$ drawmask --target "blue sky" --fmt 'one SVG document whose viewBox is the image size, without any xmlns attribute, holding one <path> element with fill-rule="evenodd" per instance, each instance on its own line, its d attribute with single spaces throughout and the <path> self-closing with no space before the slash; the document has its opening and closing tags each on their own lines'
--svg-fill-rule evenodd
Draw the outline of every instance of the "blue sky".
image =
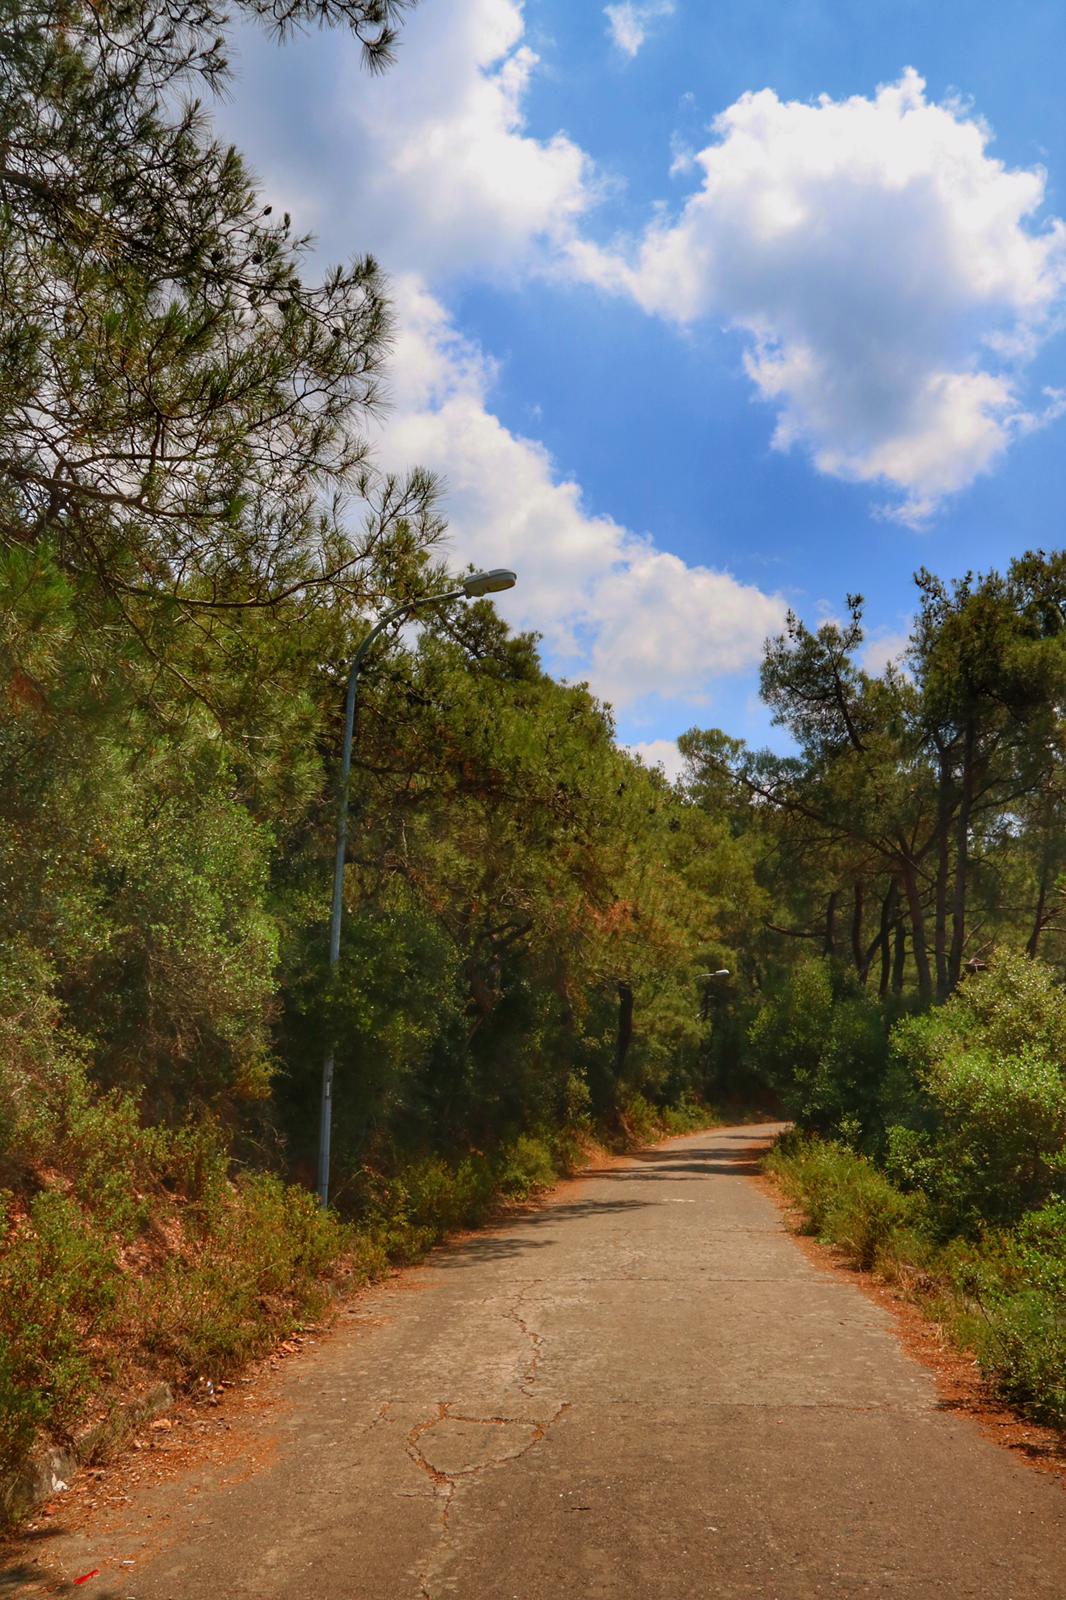
<svg viewBox="0 0 1066 1600">
<path fill-rule="evenodd" d="M 776 738 L 756 697 L 761 641 L 790 605 L 812 623 L 840 607 L 848 590 L 866 595 L 873 665 L 899 646 L 913 607 L 912 571 L 922 563 L 949 577 L 1060 541 L 1066 419 L 1063 323 L 1066 288 L 1066 134 L 1059 68 L 1066 57 L 1066 8 L 1033 0 L 1010 4 L 795 0 L 620 0 L 610 5 L 539 0 L 423 0 L 404 27 L 398 64 L 381 80 L 367 79 L 351 42 L 326 32 L 276 46 L 243 33 L 232 92 L 216 120 L 247 154 L 267 193 L 316 236 L 322 260 L 372 251 L 392 280 L 399 325 L 380 458 L 390 466 L 422 462 L 445 473 L 455 561 L 514 565 L 522 581 L 500 607 L 517 625 L 539 629 L 550 669 L 589 683 L 615 707 L 620 738 L 672 767 L 672 739 L 691 724 L 717 725 L 757 743 Z"/>
</svg>

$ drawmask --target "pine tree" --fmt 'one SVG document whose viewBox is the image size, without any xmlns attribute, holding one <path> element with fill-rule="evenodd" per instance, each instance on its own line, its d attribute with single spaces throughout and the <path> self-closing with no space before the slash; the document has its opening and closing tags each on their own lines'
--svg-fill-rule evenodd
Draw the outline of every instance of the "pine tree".
<svg viewBox="0 0 1066 1600">
<path fill-rule="evenodd" d="M 381 276 L 369 255 L 309 283 L 302 272 L 308 241 L 263 203 L 239 153 L 216 140 L 197 93 L 216 93 L 225 83 L 227 10 L 209 0 L 55 0 L 45 5 L 2 0 L 0 18 L 0 539 L 5 546 L 50 546 L 61 569 L 124 609 L 137 626 L 136 600 L 172 597 L 185 609 L 276 605 L 285 595 L 345 582 L 380 545 L 383 524 L 428 517 L 433 485 L 423 473 L 404 484 L 378 483 L 370 470 L 365 425 L 375 406 L 389 323 Z M 280 33 L 315 22 L 347 25 L 361 41 L 371 69 L 390 61 L 402 0 L 248 0 L 238 6 Z M 346 506 L 351 498 L 378 504 L 356 533 L 346 525 Z"/>
</svg>

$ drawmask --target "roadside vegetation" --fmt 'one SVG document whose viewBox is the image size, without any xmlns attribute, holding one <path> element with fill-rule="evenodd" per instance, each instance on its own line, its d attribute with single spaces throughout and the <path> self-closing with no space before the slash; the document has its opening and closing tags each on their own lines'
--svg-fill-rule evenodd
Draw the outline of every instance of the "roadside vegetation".
<svg viewBox="0 0 1066 1600">
<path fill-rule="evenodd" d="M 717 729 L 685 735 L 686 777 L 675 786 L 616 747 L 610 708 L 542 671 L 534 636 L 511 633 L 487 601 L 431 613 L 419 635 L 382 646 L 364 671 L 356 730 L 340 973 L 331 981 L 325 956 L 345 678 L 354 651 L 381 610 L 448 586 L 437 486 L 424 472 L 381 473 L 366 440 L 391 331 L 387 286 L 369 257 L 309 280 L 306 242 L 264 203 L 238 153 L 218 144 L 195 97 L 224 87 L 227 16 L 209 1 L 69 0 L 0 7 L 0 1025 L 0 1468 L 17 1464 L 36 1437 L 72 1434 L 110 1392 L 161 1376 L 186 1384 L 223 1375 L 320 1311 L 333 1281 L 359 1282 L 549 1183 L 597 1139 L 621 1146 L 708 1123 L 708 1106 L 783 1106 L 805 1135 L 775 1159 L 821 1232 L 851 1238 L 864 1265 L 899 1258 L 958 1296 L 990 1372 L 1035 1414 L 1062 1417 L 1063 727 L 1066 558 L 1038 555 L 948 588 L 924 573 L 908 670 L 863 671 L 861 603 L 814 635 L 797 622 L 768 646 L 762 688 L 795 753 L 752 752 Z M 378 0 L 293 0 L 284 24 L 350 26 L 382 69 L 403 7 Z M 312 1199 L 321 1058 L 337 1042 L 331 1213 Z M 277 14 L 238 0 L 237 15 Z"/>
<path fill-rule="evenodd" d="M 598 1138 L 620 1145 L 702 1121 L 700 976 L 728 961 L 749 866 L 719 821 L 688 817 L 681 796 L 615 746 L 609 708 L 542 672 L 533 636 L 512 635 L 487 602 L 433 612 L 418 639 L 383 641 L 363 675 L 355 743 L 342 966 L 333 983 L 325 955 L 345 680 L 353 652 L 381 610 L 448 587 L 435 482 L 424 472 L 382 473 L 367 443 L 392 329 L 386 283 L 369 257 L 317 274 L 292 220 L 265 204 L 238 152 L 218 143 L 198 99 L 224 89 L 231 17 L 285 31 L 322 22 L 355 31 L 371 69 L 387 69 L 404 6 L 391 0 L 303 0 L 278 8 L 162 0 L 51 0 L 0 7 L 0 929 L 0 1469 L 14 1466 L 38 1436 L 70 1436 L 114 1394 L 163 1377 L 187 1385 L 223 1375 L 320 1310 L 333 1278 L 355 1283 L 549 1183 Z M 331 1213 L 312 1198 L 322 1058 L 337 1041 Z"/>
<path fill-rule="evenodd" d="M 874 678 L 862 670 L 861 605 L 852 599 L 849 621 L 811 633 L 796 621 L 766 648 L 763 694 L 796 745 L 789 757 L 749 751 L 716 733 L 688 735 L 690 796 L 712 793 L 732 813 L 735 835 L 757 843 L 756 879 L 766 896 L 763 925 L 740 959 L 747 981 L 718 996 L 721 1073 L 772 1090 L 796 1127 L 769 1163 L 802 1209 L 810 1231 L 842 1247 L 858 1267 L 875 1269 L 906 1285 L 978 1358 L 994 1387 L 1028 1415 L 1066 1426 L 1066 995 L 1063 989 L 1063 791 L 1064 557 L 1034 554 L 1014 562 L 1006 577 L 967 578 L 950 588 L 919 573 L 920 611 L 905 660 Z"/>
<path fill-rule="evenodd" d="M 1049 970 L 1022 957 L 1004 958 L 994 972 L 968 981 L 940 1010 L 897 1022 L 886 1037 L 871 1126 L 852 1121 L 831 1137 L 796 1131 L 780 1141 L 766 1163 L 801 1210 L 805 1230 L 839 1247 L 856 1267 L 875 1271 L 905 1291 L 942 1323 L 955 1342 L 972 1350 L 994 1389 L 1032 1419 L 1066 1429 L 1066 1203 L 1064 1196 L 1066 1105 L 1062 1071 L 1066 1003 Z"/>
</svg>

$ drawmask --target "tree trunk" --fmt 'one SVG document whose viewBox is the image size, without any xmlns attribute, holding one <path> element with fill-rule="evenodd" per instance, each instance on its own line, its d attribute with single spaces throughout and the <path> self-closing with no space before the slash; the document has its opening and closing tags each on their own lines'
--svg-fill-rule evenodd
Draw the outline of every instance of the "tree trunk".
<svg viewBox="0 0 1066 1600">
<path fill-rule="evenodd" d="M 615 1065 L 616 1077 L 621 1078 L 633 1036 L 633 994 L 631 986 L 625 982 L 619 981 L 617 985 L 618 1005 Z"/>
<path fill-rule="evenodd" d="M 875 956 L 881 951 L 882 979 L 881 996 L 886 992 L 891 964 L 891 936 L 896 923 L 896 911 L 898 899 L 898 886 L 893 878 L 890 882 L 889 889 L 881 904 L 878 932 L 865 951 L 860 970 L 860 979 L 865 987 Z"/>
<path fill-rule="evenodd" d="M 939 1000 L 945 999 L 950 989 L 949 967 L 947 949 L 947 912 L 950 865 L 949 837 L 952 806 L 952 785 L 950 767 L 946 752 L 941 752 L 939 763 L 937 811 L 937 869 L 935 899 L 935 927 L 934 940 L 937 996 Z"/>
<path fill-rule="evenodd" d="M 853 961 L 862 981 L 865 982 L 867 968 L 864 959 L 862 945 L 862 931 L 864 900 L 864 890 L 861 881 L 854 883 L 854 892 L 851 933 Z"/>
<path fill-rule="evenodd" d="M 826 909 L 823 954 L 828 957 L 833 957 L 836 953 L 836 946 L 835 923 L 839 891 L 835 890 L 828 897 Z"/>
<path fill-rule="evenodd" d="M 960 981 L 965 937 L 965 921 L 968 869 L 968 843 L 969 821 L 973 804 L 975 728 L 971 721 L 967 726 L 964 744 L 961 792 L 956 827 L 956 855 L 952 918 L 952 936 L 949 973 L 949 992 L 954 990 Z"/>
<path fill-rule="evenodd" d="M 881 967 L 878 996 L 883 999 L 888 992 L 891 968 L 890 934 L 892 923 L 896 915 L 899 895 L 898 881 L 894 877 L 890 882 L 889 889 L 882 901 L 880 918 L 881 944 Z"/>
<path fill-rule="evenodd" d="M 1037 904 L 1032 931 L 1026 946 L 1026 955 L 1031 959 L 1036 959 L 1039 941 L 1045 922 L 1045 911 L 1049 873 L 1048 864 L 1046 858 L 1042 863 Z"/>
<path fill-rule="evenodd" d="M 917 975 L 919 998 L 924 1006 L 932 1001 L 933 987 L 925 931 L 925 917 L 921 902 L 916 866 L 910 854 L 906 852 L 901 859 L 902 873 L 911 927 L 912 949 Z"/>
<path fill-rule="evenodd" d="M 894 994 L 902 993 L 905 968 L 906 952 L 906 926 L 901 920 L 897 925 L 893 957 L 892 978 L 892 987 Z"/>
</svg>

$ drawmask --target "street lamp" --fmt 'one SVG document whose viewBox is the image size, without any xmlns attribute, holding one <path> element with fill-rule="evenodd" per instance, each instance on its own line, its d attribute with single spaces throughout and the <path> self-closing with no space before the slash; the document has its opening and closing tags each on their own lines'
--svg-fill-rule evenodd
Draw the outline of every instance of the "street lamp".
<svg viewBox="0 0 1066 1600">
<path fill-rule="evenodd" d="M 722 968 L 712 972 L 707 972 L 701 975 L 701 981 L 707 985 L 702 992 L 700 1000 L 700 1018 L 704 1021 L 710 1020 L 712 1012 L 711 994 L 719 991 L 712 989 L 712 980 L 725 978 L 731 975 L 729 969 Z"/>
<path fill-rule="evenodd" d="M 492 569 L 470 574 L 453 590 L 405 602 L 386 613 L 361 642 L 351 663 L 347 684 L 344 736 L 343 740 L 330 929 L 329 964 L 331 980 L 339 964 L 343 901 L 343 886 L 347 833 L 349 784 L 357 684 L 361 668 L 371 645 L 391 623 L 423 607 L 436 606 L 455 600 L 477 598 L 511 588 L 517 581 L 515 573 L 507 569 Z M 323 1065 L 318 1163 L 318 1194 L 323 1208 L 328 1204 L 332 1110 L 332 1093 L 335 1047 L 332 1030 Z"/>
</svg>

